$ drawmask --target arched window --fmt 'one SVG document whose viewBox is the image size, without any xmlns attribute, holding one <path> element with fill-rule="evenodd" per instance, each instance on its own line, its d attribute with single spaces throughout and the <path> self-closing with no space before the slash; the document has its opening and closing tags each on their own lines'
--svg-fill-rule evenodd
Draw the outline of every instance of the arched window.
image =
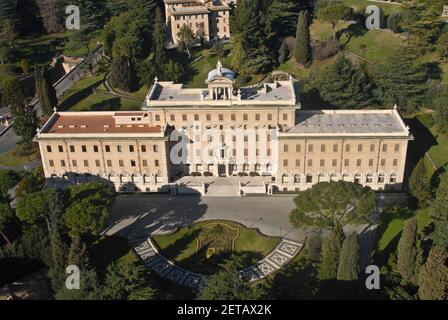
<svg viewBox="0 0 448 320">
<path fill-rule="evenodd" d="M 385 182 L 385 178 L 384 174 L 380 174 L 378 177 L 378 183 L 384 183 Z"/>
<path fill-rule="evenodd" d="M 396 174 L 392 174 L 390 177 L 390 183 L 396 183 L 397 182 L 397 178 Z"/>
<path fill-rule="evenodd" d="M 332 174 L 330 175 L 330 179 L 328 180 L 332 181 L 336 181 L 336 175 Z"/>
<path fill-rule="evenodd" d="M 300 184 L 301 180 L 301 178 L 299 174 L 298 174 L 294 176 L 294 184 Z"/>
<path fill-rule="evenodd" d="M 371 184 L 373 181 L 373 176 L 372 174 L 368 174 L 366 177 L 366 182 L 367 184 Z"/>
<path fill-rule="evenodd" d="M 284 184 L 289 183 L 289 176 L 286 174 L 285 173 L 282 177 L 282 183 Z"/>
<path fill-rule="evenodd" d="M 309 184 L 313 183 L 313 176 L 310 174 L 309 173 L 306 177 L 306 183 Z"/>
<path fill-rule="evenodd" d="M 354 183 L 359 184 L 361 184 L 361 176 L 360 174 L 356 174 L 354 178 Z"/>
</svg>

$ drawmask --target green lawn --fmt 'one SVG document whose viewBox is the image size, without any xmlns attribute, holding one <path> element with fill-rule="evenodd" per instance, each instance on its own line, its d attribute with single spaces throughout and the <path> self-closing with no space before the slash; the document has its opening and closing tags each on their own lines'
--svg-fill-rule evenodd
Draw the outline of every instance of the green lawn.
<svg viewBox="0 0 448 320">
<path fill-rule="evenodd" d="M 221 261 L 216 261 L 212 263 L 206 262 L 202 263 L 203 259 L 202 254 L 198 255 L 198 243 L 196 234 L 204 226 L 218 221 L 207 221 L 194 224 L 188 227 L 181 228 L 177 231 L 169 235 L 158 235 L 153 237 L 154 242 L 160 250 L 162 255 L 177 262 L 180 266 L 193 271 L 210 274 L 216 272 Z M 220 222 L 239 229 L 239 235 L 235 242 L 234 252 L 238 254 L 244 253 L 248 255 L 245 262 L 249 266 L 267 256 L 279 244 L 279 239 L 265 236 L 253 229 L 248 229 L 238 224 L 232 222 L 222 221 Z"/>
<path fill-rule="evenodd" d="M 39 154 L 37 151 L 29 156 L 23 156 L 19 154 L 19 152 L 18 147 L 15 147 L 15 148 L 5 153 L 0 155 L 0 165 L 10 167 L 14 167 L 28 164 L 30 162 L 39 158 Z"/>
</svg>

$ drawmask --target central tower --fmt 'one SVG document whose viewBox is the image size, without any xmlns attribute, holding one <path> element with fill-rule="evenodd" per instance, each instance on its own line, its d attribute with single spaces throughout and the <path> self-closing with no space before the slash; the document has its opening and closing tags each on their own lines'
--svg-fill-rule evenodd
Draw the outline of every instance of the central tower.
<svg viewBox="0 0 448 320">
<path fill-rule="evenodd" d="M 236 97 L 233 94 L 233 87 L 235 80 L 236 75 L 231 69 L 224 68 L 220 60 L 218 60 L 217 64 L 215 69 L 211 70 L 208 75 L 207 80 L 205 81 L 208 86 L 208 90 L 209 94 L 207 97 L 208 100 L 231 100 Z"/>
</svg>

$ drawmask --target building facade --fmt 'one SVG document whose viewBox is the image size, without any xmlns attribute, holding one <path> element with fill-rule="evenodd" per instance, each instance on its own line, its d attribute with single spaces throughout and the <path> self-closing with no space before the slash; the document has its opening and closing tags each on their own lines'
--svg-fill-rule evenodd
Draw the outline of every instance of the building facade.
<svg viewBox="0 0 448 320">
<path fill-rule="evenodd" d="M 230 8 L 226 1 L 220 0 L 164 0 L 165 6 L 165 11 L 166 23 L 168 31 L 174 44 L 179 43 L 178 34 L 181 28 L 185 25 L 189 26 L 197 38 L 202 38 L 208 41 L 216 39 L 225 39 L 230 38 Z"/>
<path fill-rule="evenodd" d="M 292 79 L 259 85 L 254 87 L 234 89 L 235 74 L 218 63 L 217 68 L 210 72 L 206 81 L 207 88 L 196 89 L 184 88 L 182 84 L 155 81 L 146 98 L 142 110 L 137 112 L 55 112 L 37 135 L 46 177 L 56 183 L 73 183 L 94 179 L 103 179 L 115 184 L 117 190 L 159 191 L 168 188 L 185 176 L 242 177 L 264 177 L 269 190 L 294 191 L 305 190 L 318 182 L 342 180 L 355 182 L 370 187 L 375 190 L 402 189 L 408 142 L 413 139 L 408 127 L 404 123 L 396 108 L 388 110 L 301 110 L 297 82 Z"/>
</svg>

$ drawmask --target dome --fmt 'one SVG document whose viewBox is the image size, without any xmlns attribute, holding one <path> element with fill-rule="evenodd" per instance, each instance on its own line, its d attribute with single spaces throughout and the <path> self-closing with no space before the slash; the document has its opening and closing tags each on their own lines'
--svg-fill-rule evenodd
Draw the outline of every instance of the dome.
<svg viewBox="0 0 448 320">
<path fill-rule="evenodd" d="M 217 66 L 217 67 L 209 72 L 208 75 L 206 82 L 207 83 L 214 80 L 215 78 L 224 77 L 232 81 L 236 78 L 236 73 L 233 71 L 227 68 L 222 67 L 222 65 L 220 61 L 218 61 Z"/>
</svg>

